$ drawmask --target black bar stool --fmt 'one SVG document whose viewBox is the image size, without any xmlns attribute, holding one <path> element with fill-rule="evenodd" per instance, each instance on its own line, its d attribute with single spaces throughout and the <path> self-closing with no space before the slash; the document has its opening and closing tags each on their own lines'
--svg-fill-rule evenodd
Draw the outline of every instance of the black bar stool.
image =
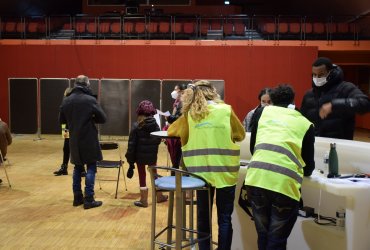
<svg viewBox="0 0 370 250">
<path fill-rule="evenodd" d="M 159 244 L 161 249 L 167 248 L 168 249 L 175 248 L 176 250 L 191 246 L 195 246 L 198 242 L 206 240 L 212 241 L 212 229 L 209 234 L 200 232 L 199 232 L 193 228 L 193 208 L 194 202 L 191 198 L 189 210 L 189 226 L 187 229 L 183 224 L 186 212 L 184 195 L 185 191 L 204 190 L 208 190 L 208 201 L 210 205 L 210 187 L 206 181 L 195 175 L 186 171 L 169 167 L 149 166 L 148 169 L 151 175 L 152 189 L 152 212 L 151 235 L 151 249 L 154 250 L 155 244 Z M 169 201 L 167 226 L 158 233 L 156 233 L 156 192 L 169 192 Z M 154 172 L 159 169 L 166 170 L 176 174 L 173 176 L 160 176 Z M 173 223 L 173 215 L 174 195 L 176 200 L 176 224 Z M 156 239 L 165 232 L 167 232 L 167 242 L 162 242 Z M 209 206 L 209 214 L 210 228 L 212 228 L 211 223 L 212 219 L 211 206 Z M 175 241 L 172 241 L 172 229 L 175 229 L 176 233 Z M 198 238 L 194 240 L 194 234 L 198 234 Z M 186 239 L 186 233 L 189 232 L 189 238 Z M 186 244 L 181 243 L 186 240 Z"/>
</svg>

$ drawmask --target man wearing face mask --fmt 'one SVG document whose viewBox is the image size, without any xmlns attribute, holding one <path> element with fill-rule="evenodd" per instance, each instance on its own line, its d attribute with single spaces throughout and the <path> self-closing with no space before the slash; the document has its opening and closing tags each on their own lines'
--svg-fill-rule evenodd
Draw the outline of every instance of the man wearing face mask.
<svg viewBox="0 0 370 250">
<path fill-rule="evenodd" d="M 332 63 L 330 59 L 324 57 L 320 57 L 312 64 L 312 89 L 307 92 L 303 98 L 301 109 L 301 113 L 315 125 L 315 135 L 317 136 L 352 140 L 355 126 L 355 114 L 369 112 L 369 98 L 359 89 L 352 83 L 343 80 L 343 72 L 340 67 Z"/>
</svg>

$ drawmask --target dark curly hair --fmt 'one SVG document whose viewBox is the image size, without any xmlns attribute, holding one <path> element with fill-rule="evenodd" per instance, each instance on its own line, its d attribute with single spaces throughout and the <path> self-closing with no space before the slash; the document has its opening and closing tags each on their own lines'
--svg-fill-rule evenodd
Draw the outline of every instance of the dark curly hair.
<svg viewBox="0 0 370 250">
<path fill-rule="evenodd" d="M 270 98 L 274 106 L 286 106 L 293 103 L 295 95 L 295 93 L 292 87 L 288 84 L 279 84 L 277 87 L 273 88 L 270 92 Z"/>
</svg>

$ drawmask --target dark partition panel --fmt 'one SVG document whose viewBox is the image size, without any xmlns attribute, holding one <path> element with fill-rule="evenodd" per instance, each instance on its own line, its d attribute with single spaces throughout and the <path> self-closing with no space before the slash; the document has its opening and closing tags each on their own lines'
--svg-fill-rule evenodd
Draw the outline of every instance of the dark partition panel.
<svg viewBox="0 0 370 250">
<path fill-rule="evenodd" d="M 101 105 L 107 116 L 107 123 L 100 125 L 100 134 L 105 135 L 114 135 L 127 136 L 129 133 L 129 96 L 130 98 L 129 85 L 130 81 L 127 79 L 102 79 L 101 82 L 100 97 L 100 101 Z"/>
<path fill-rule="evenodd" d="M 224 94 L 225 96 L 224 89 L 224 84 L 225 86 L 224 80 L 215 80 L 203 79 L 201 80 L 206 80 L 210 82 L 217 90 L 218 94 L 220 95 L 222 100 L 224 100 Z M 195 80 L 193 81 L 195 82 L 199 80 L 197 79 Z"/>
<path fill-rule="evenodd" d="M 171 93 L 174 89 L 176 85 L 184 83 L 187 84 L 192 82 L 192 80 L 182 79 L 164 79 L 166 80 L 162 80 L 162 111 L 164 112 L 169 111 L 171 114 L 173 110 L 173 104 L 175 100 L 171 98 Z M 162 125 L 164 124 L 164 120 L 162 116 Z"/>
<path fill-rule="evenodd" d="M 37 78 L 8 78 L 9 89 L 9 110 L 10 120 L 9 124 L 12 133 L 23 134 L 33 134 L 37 132 Z"/>
<path fill-rule="evenodd" d="M 41 134 L 59 134 L 61 130 L 60 125 L 58 120 L 59 114 L 59 109 L 63 99 L 65 90 L 69 87 L 69 79 L 65 78 L 40 78 L 40 98 Z"/>
<path fill-rule="evenodd" d="M 93 79 L 89 78 L 90 86 L 90 88 L 94 96 L 95 96 L 99 99 L 100 98 L 99 95 L 99 79 Z M 76 78 L 71 78 L 70 81 L 70 87 L 74 87 L 75 79 Z"/>
<path fill-rule="evenodd" d="M 136 109 L 139 103 L 144 100 L 148 100 L 152 102 L 154 105 L 156 109 L 160 109 L 160 101 L 161 81 L 156 79 L 132 79 L 131 82 L 131 124 L 136 121 Z"/>
</svg>

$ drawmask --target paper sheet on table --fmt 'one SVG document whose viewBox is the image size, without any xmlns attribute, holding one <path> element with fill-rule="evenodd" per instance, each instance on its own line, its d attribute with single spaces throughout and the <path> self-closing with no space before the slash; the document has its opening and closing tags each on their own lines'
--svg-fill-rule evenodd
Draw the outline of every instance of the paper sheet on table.
<svg viewBox="0 0 370 250">
<path fill-rule="evenodd" d="M 163 112 L 159 110 L 157 110 L 157 114 L 168 117 L 169 116 L 171 115 L 169 111 Z"/>
</svg>

